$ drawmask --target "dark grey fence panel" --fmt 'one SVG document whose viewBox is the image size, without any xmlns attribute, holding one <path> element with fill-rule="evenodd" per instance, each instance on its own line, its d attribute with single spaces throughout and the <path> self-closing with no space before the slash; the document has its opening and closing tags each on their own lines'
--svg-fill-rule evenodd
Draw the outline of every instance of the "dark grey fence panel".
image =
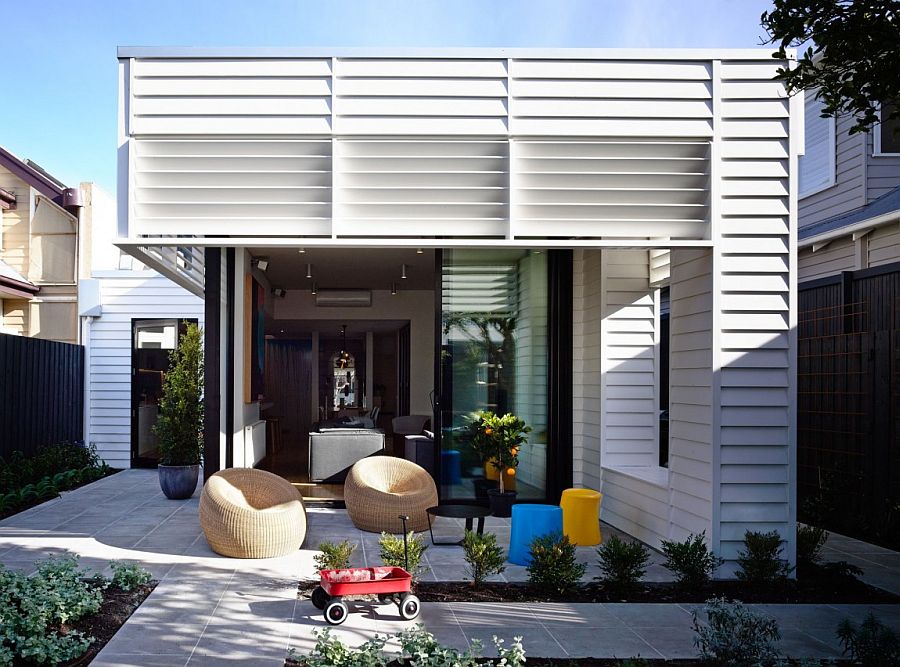
<svg viewBox="0 0 900 667">
<path fill-rule="evenodd" d="M 46 445 L 62 442 L 82 440 L 83 435 L 84 389 L 84 351 L 82 346 L 39 339 L 0 334 L 0 456 L 5 457 L 17 450 L 29 454 Z"/>
</svg>

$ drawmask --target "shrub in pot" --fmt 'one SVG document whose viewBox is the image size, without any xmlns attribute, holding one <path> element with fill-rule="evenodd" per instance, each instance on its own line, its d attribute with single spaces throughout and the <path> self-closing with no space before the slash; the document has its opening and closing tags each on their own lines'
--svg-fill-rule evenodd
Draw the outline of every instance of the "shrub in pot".
<svg viewBox="0 0 900 667">
<path fill-rule="evenodd" d="M 202 398 L 203 376 L 203 359 L 200 328 L 195 324 L 188 324 L 177 348 L 171 351 L 169 357 L 170 364 L 163 381 L 163 389 L 159 404 L 159 414 L 154 430 L 159 445 L 160 457 L 158 469 L 160 485 L 165 495 L 171 499 L 183 499 L 191 497 L 197 486 L 203 447 L 203 407 Z"/>
<path fill-rule="evenodd" d="M 527 435 L 532 429 L 520 418 L 510 413 L 500 416 L 492 412 L 479 412 L 469 426 L 470 443 L 483 462 L 487 474 L 492 468 L 498 471 L 498 488 L 487 490 L 490 505 L 494 516 L 507 517 L 511 516 L 511 508 L 517 493 L 509 488 L 508 480 L 514 478 L 519 461 L 518 456 L 520 449 L 527 441 Z"/>
</svg>

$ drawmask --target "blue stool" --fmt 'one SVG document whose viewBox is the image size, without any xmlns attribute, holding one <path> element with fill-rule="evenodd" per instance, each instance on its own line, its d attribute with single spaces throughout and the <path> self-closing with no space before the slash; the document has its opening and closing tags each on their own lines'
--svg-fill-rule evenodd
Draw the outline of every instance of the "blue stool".
<svg viewBox="0 0 900 667">
<path fill-rule="evenodd" d="M 527 565 L 531 562 L 530 548 L 531 542 L 537 537 L 562 532 L 563 522 L 562 509 L 557 505 L 534 504 L 517 504 L 512 507 L 512 520 L 508 562 L 519 565 Z"/>
<path fill-rule="evenodd" d="M 441 471 L 442 483 L 450 485 L 461 483 L 461 456 L 459 451 L 455 450 L 444 450 L 441 454 Z"/>
</svg>

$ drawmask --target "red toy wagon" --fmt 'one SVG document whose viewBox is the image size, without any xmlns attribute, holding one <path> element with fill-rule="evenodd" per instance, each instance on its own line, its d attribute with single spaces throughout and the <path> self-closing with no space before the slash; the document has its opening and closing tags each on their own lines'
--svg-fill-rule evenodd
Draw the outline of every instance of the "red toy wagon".
<svg viewBox="0 0 900 667">
<path fill-rule="evenodd" d="M 311 598 L 315 607 L 324 611 L 325 620 L 332 625 L 338 625 L 344 622 L 349 612 L 345 597 L 354 596 L 376 595 L 381 603 L 393 602 L 398 605 L 401 616 L 406 620 L 416 619 L 420 611 L 420 600 L 411 591 L 412 576 L 407 569 L 391 566 L 320 570 L 320 585 L 313 590 Z M 406 542 L 406 531 L 404 531 L 405 561 L 408 569 L 408 554 Z M 400 517 L 404 522 L 404 530 L 407 517 Z"/>
</svg>

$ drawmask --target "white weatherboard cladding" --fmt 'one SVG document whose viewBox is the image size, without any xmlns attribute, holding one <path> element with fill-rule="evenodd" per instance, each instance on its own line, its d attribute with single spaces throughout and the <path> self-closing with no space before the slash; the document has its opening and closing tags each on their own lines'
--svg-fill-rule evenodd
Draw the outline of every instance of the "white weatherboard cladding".
<svg viewBox="0 0 900 667">
<path fill-rule="evenodd" d="M 835 119 L 820 116 L 825 103 L 810 95 L 805 99 L 805 131 L 806 143 L 805 154 L 799 157 L 799 196 L 810 194 L 835 184 Z"/>
<path fill-rule="evenodd" d="M 132 319 L 196 318 L 203 325 L 203 301 L 167 279 L 151 271 L 130 273 L 116 278 L 100 278 L 102 315 L 90 322 L 90 341 L 86 354 L 88 369 L 88 441 L 96 446 L 100 456 L 114 468 L 129 468 L 131 459 L 131 413 Z"/>
</svg>

